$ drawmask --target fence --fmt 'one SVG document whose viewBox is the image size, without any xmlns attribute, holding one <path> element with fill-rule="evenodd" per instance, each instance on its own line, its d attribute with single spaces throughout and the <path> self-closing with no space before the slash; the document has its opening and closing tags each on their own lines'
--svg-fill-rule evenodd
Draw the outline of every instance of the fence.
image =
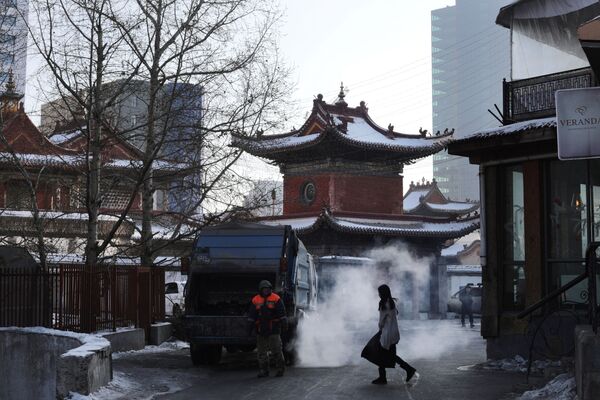
<svg viewBox="0 0 600 400">
<path fill-rule="evenodd" d="M 557 90 L 565 89 L 593 87 L 597 85 L 597 80 L 590 67 L 581 69 L 556 73 L 530 78 L 512 81 L 503 81 L 503 115 L 505 124 L 537 118 L 549 117 L 555 115 L 555 94 Z"/>
<path fill-rule="evenodd" d="M 118 327 L 133 326 L 144 328 L 148 335 L 151 323 L 164 319 L 165 308 L 164 301 L 164 270 L 159 268 L 112 266 L 101 265 L 87 268 L 81 265 L 59 265 L 49 267 L 46 272 L 38 268 L 0 268 L 0 326 L 38 326 L 80 332 L 93 332 L 101 330 L 114 330 Z"/>
</svg>

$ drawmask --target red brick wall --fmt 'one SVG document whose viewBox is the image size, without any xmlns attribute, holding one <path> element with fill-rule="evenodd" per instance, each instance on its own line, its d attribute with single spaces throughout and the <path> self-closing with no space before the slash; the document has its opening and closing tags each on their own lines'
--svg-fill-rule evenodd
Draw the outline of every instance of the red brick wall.
<svg viewBox="0 0 600 400">
<path fill-rule="evenodd" d="M 341 211 L 394 214 L 401 214 L 402 210 L 403 184 L 401 176 L 390 177 L 374 176 L 362 176 L 339 174 L 322 174 L 324 175 L 301 176 L 284 176 L 284 214 L 319 211 L 325 206 L 329 206 L 333 211 Z M 309 180 L 316 185 L 316 199 L 310 204 L 305 204 L 301 199 L 301 190 L 304 183 Z"/>
</svg>

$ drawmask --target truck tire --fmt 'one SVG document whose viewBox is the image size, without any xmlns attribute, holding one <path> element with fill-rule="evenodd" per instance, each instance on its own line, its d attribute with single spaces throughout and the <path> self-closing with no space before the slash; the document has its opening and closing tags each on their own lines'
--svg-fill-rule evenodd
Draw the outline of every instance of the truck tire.
<svg viewBox="0 0 600 400">
<path fill-rule="evenodd" d="M 192 343 L 190 345 L 190 355 L 194 366 L 205 365 L 206 365 L 205 355 L 202 346 Z"/>
<path fill-rule="evenodd" d="M 215 365 L 219 363 L 221 358 L 222 350 L 222 345 L 200 345 L 191 343 L 190 348 L 190 353 L 193 365 L 197 366 L 204 365 Z"/>
<path fill-rule="evenodd" d="M 222 351 L 222 346 L 220 345 L 213 345 L 209 346 L 206 346 L 205 353 L 207 363 L 205 364 L 210 365 L 215 365 L 219 363 L 221 359 Z"/>
</svg>

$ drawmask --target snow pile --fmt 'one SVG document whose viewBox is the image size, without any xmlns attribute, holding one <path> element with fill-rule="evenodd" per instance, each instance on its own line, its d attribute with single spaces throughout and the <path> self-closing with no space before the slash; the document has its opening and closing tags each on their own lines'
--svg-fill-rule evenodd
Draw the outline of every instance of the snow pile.
<svg viewBox="0 0 600 400">
<path fill-rule="evenodd" d="M 576 400 L 576 381 L 572 374 L 561 374 L 556 377 L 544 387 L 540 389 L 525 392 L 518 400 Z"/>
<path fill-rule="evenodd" d="M 490 360 L 479 365 L 480 368 L 488 370 L 497 370 L 527 373 L 528 363 L 529 361 L 518 355 L 513 358 L 507 358 L 499 360 Z M 541 360 L 536 360 L 532 362 L 531 373 L 535 374 L 543 372 L 546 368 L 553 367 L 561 367 L 561 361 Z"/>
<path fill-rule="evenodd" d="M 189 349 L 189 343 L 177 340 L 175 341 L 168 341 L 156 346 L 155 345 L 145 346 L 144 349 L 138 350 L 132 350 L 123 352 L 113 353 L 112 356 L 113 359 L 117 359 L 131 355 L 147 354 L 152 353 L 157 353 L 180 350 Z"/>
<path fill-rule="evenodd" d="M 95 352 L 110 348 L 110 342 L 104 338 L 96 335 L 56 330 L 43 327 L 26 327 L 22 328 L 10 327 L 0 328 L 3 331 L 11 331 L 45 335 L 66 337 L 78 340 L 82 345 L 72 349 L 61 355 L 63 357 L 71 356 L 76 357 L 86 357 L 94 354 Z"/>
</svg>

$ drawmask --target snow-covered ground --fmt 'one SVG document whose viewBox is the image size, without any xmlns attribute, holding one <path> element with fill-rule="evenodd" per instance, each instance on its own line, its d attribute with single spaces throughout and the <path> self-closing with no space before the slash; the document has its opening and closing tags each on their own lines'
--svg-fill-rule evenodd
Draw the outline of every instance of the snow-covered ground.
<svg viewBox="0 0 600 400">
<path fill-rule="evenodd" d="M 527 373 L 528 362 L 529 361 L 518 355 L 513 358 L 509 358 L 498 360 L 490 360 L 478 365 L 477 367 L 487 370 L 497 370 Z M 531 373 L 534 374 L 542 373 L 546 369 L 552 367 L 556 368 L 561 366 L 561 361 L 543 360 L 534 360 L 531 367 Z"/>
<path fill-rule="evenodd" d="M 147 373 L 146 380 L 141 380 L 132 373 L 118 371 L 114 371 L 113 376 L 113 380 L 107 385 L 89 395 L 84 395 L 77 393 L 71 393 L 68 399 L 73 400 L 103 400 L 126 399 L 144 400 L 151 399 L 158 393 L 173 393 L 183 389 L 189 386 L 186 379 L 187 373 L 180 371 L 175 372 L 170 370 L 152 369 L 148 368 L 145 372 Z M 161 353 L 166 353 L 189 348 L 189 344 L 182 341 L 169 341 L 157 346 L 146 346 L 143 350 L 115 353 L 111 354 L 113 359 L 125 359 L 129 357 L 137 357 L 144 354 Z"/>
<path fill-rule="evenodd" d="M 137 355 L 147 353 L 156 353 L 170 351 L 174 350 L 189 349 L 189 343 L 177 340 L 175 341 L 171 341 L 165 342 L 160 345 L 156 346 L 152 345 L 148 346 L 141 350 L 135 350 L 123 352 L 113 353 L 112 356 L 113 359 L 117 359 L 131 355 Z"/>
<path fill-rule="evenodd" d="M 574 376 L 571 374 L 566 373 L 557 376 L 545 386 L 540 389 L 528 391 L 524 393 L 517 400 L 577 400 L 576 389 L 576 384 Z"/>
</svg>

